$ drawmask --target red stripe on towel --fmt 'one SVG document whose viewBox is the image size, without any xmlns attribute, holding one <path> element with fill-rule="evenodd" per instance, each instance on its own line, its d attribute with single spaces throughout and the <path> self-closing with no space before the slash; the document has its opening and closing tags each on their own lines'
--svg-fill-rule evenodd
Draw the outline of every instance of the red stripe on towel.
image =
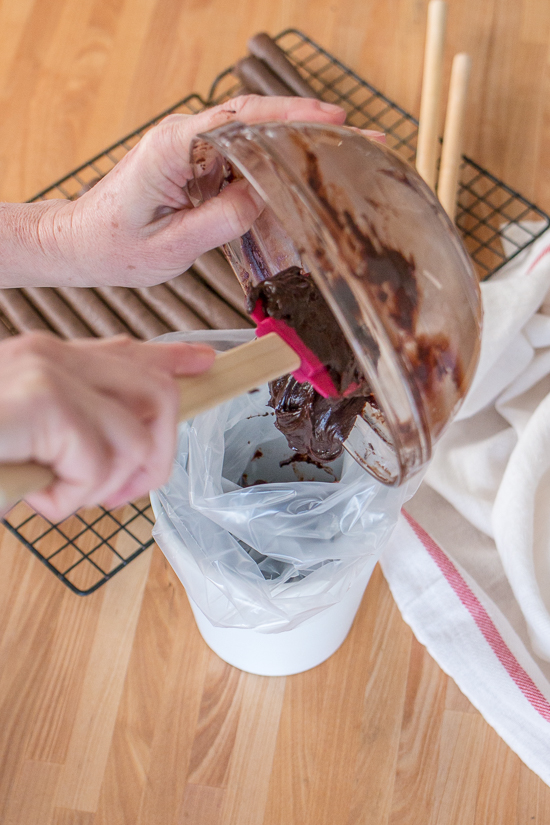
<svg viewBox="0 0 550 825">
<path fill-rule="evenodd" d="M 550 245 L 543 250 L 541 252 L 533 262 L 529 268 L 527 272 L 528 275 L 540 261 L 544 256 L 550 252 Z"/>
<path fill-rule="evenodd" d="M 457 569 L 445 553 L 417 522 L 407 513 L 403 511 L 404 516 L 418 538 L 440 570 L 451 587 L 470 614 L 478 628 L 500 662 L 519 689 L 532 706 L 546 721 L 550 722 L 550 704 L 518 662 L 504 641 L 489 615 L 479 600 L 462 577 Z"/>
</svg>

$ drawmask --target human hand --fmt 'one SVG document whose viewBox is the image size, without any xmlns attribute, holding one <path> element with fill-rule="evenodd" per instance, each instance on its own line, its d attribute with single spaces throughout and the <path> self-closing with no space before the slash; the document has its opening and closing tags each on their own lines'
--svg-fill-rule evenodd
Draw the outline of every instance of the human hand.
<svg viewBox="0 0 550 825">
<path fill-rule="evenodd" d="M 101 503 L 109 509 L 136 498 L 163 484 L 169 477 L 175 450 L 179 395 L 175 377 L 203 372 L 213 364 L 214 351 L 207 346 L 178 343 L 139 343 L 123 336 L 105 340 L 64 342 L 45 333 L 34 333 L 3 341 L 0 346 L 0 463 L 33 461 L 51 468 L 57 479 L 47 490 L 29 495 L 26 501 L 53 522 L 59 521 L 81 507 Z"/>
<path fill-rule="evenodd" d="M 273 98 L 250 95 L 236 98 L 193 116 L 172 115 L 150 130 L 110 173 L 76 201 L 62 204 L 44 215 L 46 244 L 53 243 L 52 252 L 57 258 L 59 272 L 69 271 L 72 285 L 89 286 L 104 284 L 126 286 L 150 285 L 168 280 L 188 268 L 199 255 L 246 232 L 263 208 L 263 202 L 246 180 L 235 181 L 215 198 L 196 209 L 192 205 L 187 192 L 187 184 L 193 176 L 189 158 L 190 145 L 196 135 L 234 120 L 250 123 L 274 120 L 305 121 L 342 124 L 346 115 L 340 107 L 296 97 Z"/>
</svg>

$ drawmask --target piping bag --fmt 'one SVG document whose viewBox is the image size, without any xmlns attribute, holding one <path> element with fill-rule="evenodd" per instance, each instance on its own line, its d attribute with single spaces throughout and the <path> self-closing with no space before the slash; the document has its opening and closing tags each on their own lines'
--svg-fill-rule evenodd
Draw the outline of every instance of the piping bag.
<svg viewBox="0 0 550 825">
<path fill-rule="evenodd" d="M 361 466 L 383 483 L 398 486 L 427 465 L 433 445 L 457 411 L 471 383 L 479 355 L 481 303 L 477 279 L 458 234 L 437 199 L 415 171 L 398 154 L 350 128 L 301 123 L 242 124 L 234 121 L 197 137 L 190 153 L 196 179 L 187 187 L 194 206 L 216 196 L 236 173 L 248 179 L 267 205 L 248 233 L 223 248 L 247 296 L 263 281 L 295 266 L 312 278 L 344 335 L 376 402 L 360 414 L 343 446 Z M 181 421 L 291 372 L 298 382 L 308 381 L 324 397 L 339 396 L 328 370 L 291 325 L 270 316 L 259 301 L 251 309 L 259 336 L 253 341 L 218 355 L 207 373 L 179 378 Z M 34 491 L 47 488 L 54 479 L 51 469 L 33 463 L 0 466 L 0 511 Z M 253 239 L 253 255 L 248 244 Z"/>
<path fill-rule="evenodd" d="M 250 316 L 257 322 L 257 339 L 217 355 L 214 364 L 210 370 L 202 374 L 177 378 L 180 394 L 179 420 L 184 421 L 224 402 L 291 372 L 299 382 L 309 381 L 323 397 L 338 396 L 337 391 L 327 370 L 317 357 L 301 340 L 296 332 L 282 320 L 271 318 L 266 314 L 259 300 Z M 48 487 L 55 479 L 53 472 L 45 466 L 30 462 L 21 464 L 13 463 L 0 465 L 0 515 L 26 495 Z"/>
</svg>

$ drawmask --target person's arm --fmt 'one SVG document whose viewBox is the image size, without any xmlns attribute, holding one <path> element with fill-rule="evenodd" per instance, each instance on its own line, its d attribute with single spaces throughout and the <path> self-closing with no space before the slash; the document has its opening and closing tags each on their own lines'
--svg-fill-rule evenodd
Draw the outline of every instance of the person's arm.
<svg viewBox="0 0 550 825">
<path fill-rule="evenodd" d="M 221 194 L 196 209 L 191 205 L 186 186 L 193 176 L 188 156 L 192 140 L 198 134 L 234 120 L 250 123 L 277 120 L 343 123 L 345 114 L 342 108 L 318 101 L 290 97 L 272 98 L 251 95 L 234 99 L 193 116 L 172 115 L 148 132 L 109 174 L 76 201 L 49 200 L 33 204 L 0 204 L 0 287 L 27 286 L 144 286 L 163 282 L 185 271 L 200 254 L 235 238 L 247 231 L 262 209 L 263 202 L 246 181 L 236 181 L 225 188 Z"/>
</svg>

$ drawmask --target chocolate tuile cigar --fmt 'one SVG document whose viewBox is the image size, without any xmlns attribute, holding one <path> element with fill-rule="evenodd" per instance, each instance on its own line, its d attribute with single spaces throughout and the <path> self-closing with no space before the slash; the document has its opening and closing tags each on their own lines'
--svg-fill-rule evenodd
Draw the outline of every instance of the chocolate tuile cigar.
<svg viewBox="0 0 550 825">
<path fill-rule="evenodd" d="M 12 333 L 6 324 L 10 322 L 4 322 L 0 317 L 0 340 L 4 340 L 8 338 L 12 337 Z"/>
<path fill-rule="evenodd" d="M 249 318 L 246 309 L 245 297 L 241 287 L 232 269 L 220 252 L 216 250 L 211 250 L 198 258 L 193 264 L 193 268 L 211 288 L 219 294 L 222 298 L 242 315 L 245 319 Z"/>
<path fill-rule="evenodd" d="M 67 287 L 61 287 L 57 289 L 63 298 L 76 312 L 79 316 L 83 317 L 90 328 L 98 337 L 108 337 L 122 333 L 129 334 L 129 329 L 103 300 L 91 288 Z"/>
<path fill-rule="evenodd" d="M 83 322 L 56 292 L 53 288 L 45 287 L 29 287 L 21 290 L 43 316 L 60 335 L 67 339 L 89 337 L 93 336 L 90 330 Z"/>
<path fill-rule="evenodd" d="M 284 83 L 260 60 L 252 55 L 239 60 L 232 71 L 246 86 L 255 92 L 269 96 L 294 96 L 294 92 Z"/>
<path fill-rule="evenodd" d="M 106 301 L 123 320 L 137 337 L 144 339 L 150 339 L 170 331 L 169 327 L 158 318 L 140 299 L 134 290 L 122 287 L 101 287 L 95 291 Z"/>
<path fill-rule="evenodd" d="M 26 332 L 34 330 L 51 331 L 53 330 L 30 303 L 24 295 L 21 290 L 12 288 L 0 289 L 0 309 L 9 321 L 18 332 Z"/>
<path fill-rule="evenodd" d="M 168 287 L 185 301 L 211 327 L 218 329 L 235 329 L 246 328 L 251 325 L 244 318 L 229 306 L 198 277 L 192 271 L 187 271 L 167 283 Z"/>
<path fill-rule="evenodd" d="M 238 93 L 240 95 L 246 95 L 255 94 L 256 92 L 247 86 L 241 81 L 241 84 Z M 231 96 L 233 97 L 237 95 L 236 94 Z"/>
<path fill-rule="evenodd" d="M 303 97 L 318 98 L 319 96 L 288 59 L 285 53 L 267 33 L 259 33 L 248 40 L 248 47 L 253 56 L 263 61 L 276 76 L 297 95 Z"/>
<path fill-rule="evenodd" d="M 192 309 L 163 284 L 150 287 L 138 288 L 136 291 L 145 303 L 149 305 L 163 320 L 175 330 L 188 331 L 206 329 L 210 328 L 202 319 L 198 317 Z"/>
</svg>

